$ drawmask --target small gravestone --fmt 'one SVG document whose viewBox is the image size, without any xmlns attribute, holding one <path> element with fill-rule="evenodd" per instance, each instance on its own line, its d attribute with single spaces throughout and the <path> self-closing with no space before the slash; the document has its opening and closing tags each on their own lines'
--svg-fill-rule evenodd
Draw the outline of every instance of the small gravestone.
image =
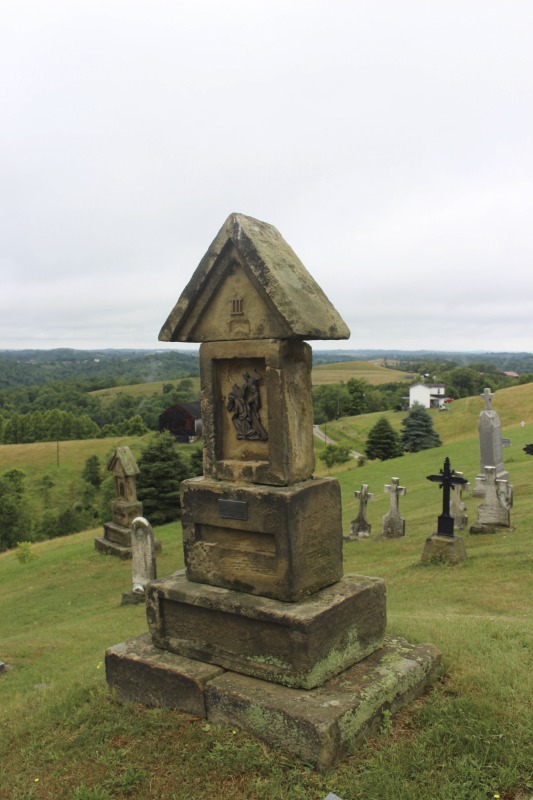
<svg viewBox="0 0 533 800">
<path fill-rule="evenodd" d="M 399 478 L 392 476 L 390 484 L 384 486 L 384 491 L 390 495 L 390 508 L 389 513 L 384 516 L 381 535 L 376 538 L 399 538 L 405 536 L 405 519 L 399 514 L 399 498 L 406 494 L 406 488 L 400 486 Z"/>
<path fill-rule="evenodd" d="M 131 533 L 131 526 L 135 518 L 142 516 L 142 503 L 137 499 L 135 478 L 139 473 L 139 469 L 135 459 L 129 447 L 125 446 L 116 447 L 107 464 L 107 470 L 112 473 L 114 481 L 115 497 L 112 503 L 112 521 L 104 523 L 104 535 L 95 539 L 95 550 L 110 555 L 114 555 L 124 559 L 132 558 Z M 156 542 L 157 553 L 161 551 L 161 542 Z"/>
<path fill-rule="evenodd" d="M 454 524 L 454 530 L 462 530 L 468 525 L 468 517 L 466 513 L 466 505 L 462 499 L 462 491 L 469 488 L 469 484 L 456 483 L 453 488 L 450 504 L 450 513 L 453 518 Z M 463 473 L 455 470 L 455 475 L 459 477 L 463 477 Z"/>
<path fill-rule="evenodd" d="M 359 509 L 357 517 L 350 523 L 350 535 L 342 537 L 346 540 L 351 541 L 370 537 L 371 526 L 366 517 L 366 511 L 367 503 L 373 499 L 374 495 L 368 492 L 368 484 L 362 484 L 361 489 L 354 492 L 355 498 L 359 500 Z"/>
<path fill-rule="evenodd" d="M 485 497 L 484 472 L 485 465 L 495 467 L 497 479 L 508 480 L 509 475 L 504 466 L 503 462 L 502 439 L 501 423 L 498 415 L 491 405 L 494 395 L 489 388 L 485 388 L 483 394 L 479 396 L 485 401 L 485 408 L 479 413 L 478 425 L 480 456 L 480 471 L 476 477 L 476 484 L 473 491 L 473 496 L 480 497 Z"/>
<path fill-rule="evenodd" d="M 485 495 L 484 501 L 480 503 L 477 509 L 477 524 L 470 527 L 470 533 L 475 534 L 492 533 L 501 528 L 510 528 L 510 512 L 513 502 L 513 488 L 507 480 L 496 479 L 496 468 L 486 466 L 484 475 Z"/>
<path fill-rule="evenodd" d="M 6 664 L 2 661 L 0 661 L 0 674 L 1 674 L 6 671 Z"/>
<path fill-rule="evenodd" d="M 421 561 L 425 564 L 437 561 L 442 561 L 454 564 L 466 559 L 467 555 L 463 540 L 454 535 L 454 520 L 450 513 L 450 500 L 451 490 L 457 485 L 464 485 L 468 482 L 463 476 L 456 473 L 451 468 L 450 459 L 446 458 L 444 464 L 438 475 L 427 475 L 428 480 L 438 483 L 443 492 L 443 499 L 442 512 L 438 519 L 437 532 L 426 539 Z"/>
<path fill-rule="evenodd" d="M 132 591 L 123 594 L 121 605 L 126 605 L 140 603 L 145 601 L 145 585 L 157 577 L 156 566 L 155 542 L 152 527 L 144 517 L 138 517 L 133 520 L 131 531 L 132 559 Z"/>
</svg>

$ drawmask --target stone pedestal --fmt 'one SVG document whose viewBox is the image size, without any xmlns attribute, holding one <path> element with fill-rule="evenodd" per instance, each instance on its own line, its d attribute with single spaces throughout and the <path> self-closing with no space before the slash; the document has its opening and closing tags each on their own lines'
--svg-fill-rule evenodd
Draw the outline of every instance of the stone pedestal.
<svg viewBox="0 0 533 800">
<path fill-rule="evenodd" d="M 182 517 L 185 563 L 189 580 L 291 602 L 296 601 L 342 578 L 342 525 L 340 487 L 335 479 L 314 479 L 283 487 L 261 486 L 198 478 L 182 482 Z"/>
<path fill-rule="evenodd" d="M 237 672 L 298 688 L 313 688 L 381 647 L 386 625 L 385 583 L 380 579 L 351 575 L 297 603 L 288 603 L 188 581 L 185 576 L 172 577 L 147 585 L 147 614 L 150 633 L 156 646 L 183 656 L 219 665 Z"/>
<path fill-rule="evenodd" d="M 454 536 L 453 537 L 443 536 L 436 533 L 426 539 L 421 560 L 423 564 L 439 561 L 455 564 L 467 559 L 466 549 L 462 538 Z"/>
<path fill-rule="evenodd" d="M 114 522 L 108 522 L 104 524 L 104 535 L 100 537 L 96 537 L 94 541 L 95 547 L 97 551 L 107 555 L 113 555 L 125 560 L 132 559 L 131 532 L 131 527 L 125 527 Z M 160 540 L 154 540 L 156 553 L 162 552 L 162 544 Z M 135 506 L 140 506 L 142 512 L 142 504 L 138 503 Z"/>
</svg>

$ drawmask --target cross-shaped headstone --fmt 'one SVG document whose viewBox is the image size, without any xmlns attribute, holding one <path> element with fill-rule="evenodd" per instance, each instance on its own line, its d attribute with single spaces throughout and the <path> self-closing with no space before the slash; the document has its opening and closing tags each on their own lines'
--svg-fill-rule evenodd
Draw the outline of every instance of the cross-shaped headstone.
<svg viewBox="0 0 533 800">
<path fill-rule="evenodd" d="M 406 495 L 406 488 L 399 485 L 400 482 L 398 477 L 391 477 L 391 484 L 384 485 L 384 492 L 390 494 L 390 514 L 399 514 L 399 496 Z"/>
<path fill-rule="evenodd" d="M 463 488 L 468 489 L 470 484 L 465 485 L 458 483 L 453 488 L 453 492 L 451 496 L 450 507 L 450 513 L 454 521 L 454 529 L 457 530 L 463 529 L 466 525 L 468 521 L 468 517 L 466 514 L 466 506 L 462 499 L 462 494 Z M 463 476 L 463 472 L 455 471 L 455 475 L 459 477 Z"/>
<path fill-rule="evenodd" d="M 453 518 L 450 514 L 450 490 L 458 484 L 466 484 L 468 480 L 455 474 L 455 471 L 451 469 L 450 461 L 447 456 L 444 463 L 444 468 L 439 471 L 439 475 L 431 475 L 427 476 L 428 480 L 439 483 L 439 488 L 443 488 L 443 509 L 442 513 L 438 518 L 438 525 L 437 534 L 443 536 L 454 537 L 454 523 Z"/>
<path fill-rule="evenodd" d="M 483 394 L 480 395 L 481 398 L 485 400 L 485 410 L 489 410 L 488 411 L 492 410 L 491 407 L 491 400 L 494 398 L 495 394 L 491 392 L 491 388 L 485 388 Z"/>
<path fill-rule="evenodd" d="M 351 522 L 351 532 L 352 536 L 360 536 L 368 537 L 370 534 L 371 527 L 366 518 L 366 511 L 367 503 L 374 499 L 374 494 L 369 492 L 367 484 L 362 484 L 360 490 L 354 491 L 354 497 L 359 500 L 359 511 L 357 517 Z"/>
<path fill-rule="evenodd" d="M 405 519 L 399 515 L 399 497 L 406 494 L 406 488 L 399 485 L 400 482 L 398 477 L 391 477 L 391 483 L 384 486 L 384 491 L 390 495 L 390 509 L 388 514 L 383 517 L 383 524 L 381 537 L 386 538 L 391 538 L 400 537 L 405 535 Z"/>
</svg>

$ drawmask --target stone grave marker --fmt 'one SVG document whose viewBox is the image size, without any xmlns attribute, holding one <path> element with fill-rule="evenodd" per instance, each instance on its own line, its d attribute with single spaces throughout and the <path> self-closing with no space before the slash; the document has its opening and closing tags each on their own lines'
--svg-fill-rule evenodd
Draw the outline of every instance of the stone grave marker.
<svg viewBox="0 0 533 800">
<path fill-rule="evenodd" d="M 406 488 L 400 486 L 399 478 L 391 477 L 391 484 L 384 485 L 384 491 L 390 495 L 390 508 L 388 513 L 383 517 L 382 526 L 382 532 L 378 538 L 397 538 L 405 536 L 405 519 L 399 514 L 399 498 L 406 494 Z"/>
<path fill-rule="evenodd" d="M 442 514 L 438 517 L 437 532 L 426 539 L 421 560 L 423 564 L 435 561 L 444 561 L 454 564 L 466 559 L 466 549 L 462 538 L 454 536 L 454 520 L 450 513 L 450 500 L 451 490 L 457 485 L 467 485 L 467 480 L 461 475 L 452 470 L 449 458 L 447 457 L 438 475 L 429 475 L 426 479 L 438 483 L 443 492 Z"/>
<path fill-rule="evenodd" d="M 341 496 L 337 479 L 314 477 L 311 387 L 311 347 L 303 340 L 348 338 L 348 328 L 290 247 L 272 225 L 235 213 L 229 217 L 205 255 L 160 333 L 162 341 L 201 341 L 200 356 L 202 419 L 204 426 L 204 476 L 182 482 L 182 518 L 186 574 L 174 574 L 146 585 L 148 633 L 107 649 L 106 678 L 121 699 L 175 708 L 226 725 L 235 725 L 324 770 L 356 748 L 387 707 L 399 708 L 422 692 L 438 669 L 439 656 L 433 645 L 414 645 L 385 635 L 386 613 L 385 587 L 382 579 L 343 574 Z"/>
<path fill-rule="evenodd" d="M 360 490 L 353 491 L 355 498 L 359 500 L 359 509 L 357 517 L 350 523 L 350 534 L 344 537 L 345 540 L 351 541 L 370 537 L 371 526 L 366 517 L 366 512 L 367 502 L 374 500 L 374 495 L 368 491 L 368 484 L 362 484 Z"/>
<path fill-rule="evenodd" d="M 152 527 L 144 517 L 136 517 L 133 521 L 131 529 L 132 563 L 132 587 L 131 591 L 123 594 L 121 604 L 126 605 L 140 603 L 145 601 L 145 585 L 157 577 L 155 543 Z"/>
<path fill-rule="evenodd" d="M 131 528 L 134 518 L 142 516 L 142 503 L 137 500 L 135 478 L 139 473 L 139 468 L 129 446 L 118 446 L 109 459 L 106 468 L 112 473 L 114 480 L 115 497 L 112 503 L 112 521 L 104 523 L 104 535 L 95 539 L 95 549 L 105 554 L 118 556 L 123 559 L 128 559 L 132 558 L 131 533 Z M 161 552 L 161 542 L 156 541 L 156 551 Z"/>
<path fill-rule="evenodd" d="M 464 489 L 467 490 L 471 487 L 469 484 L 456 483 L 453 487 L 450 504 L 450 513 L 453 518 L 454 524 L 454 530 L 462 530 L 468 525 L 468 516 L 466 513 L 466 505 L 462 499 L 462 493 Z M 454 474 L 459 477 L 463 477 L 463 473 L 459 471 L 454 471 Z"/>
<path fill-rule="evenodd" d="M 470 527 L 470 533 L 475 534 L 492 533 L 501 528 L 510 528 L 510 512 L 513 502 L 513 488 L 507 480 L 497 479 L 495 467 L 486 466 L 484 478 L 485 494 L 484 501 L 479 504 L 477 510 L 477 524 Z"/>
<path fill-rule="evenodd" d="M 491 405 L 494 395 L 489 388 L 485 388 L 483 394 L 479 396 L 485 401 L 485 408 L 479 413 L 478 426 L 480 453 L 480 471 L 476 477 L 476 484 L 473 491 L 473 496 L 481 497 L 485 495 L 484 479 L 485 475 L 484 470 L 485 466 L 493 466 L 496 470 L 497 479 L 509 480 L 509 475 L 504 466 L 503 462 L 502 439 L 501 423 L 498 415 Z"/>
</svg>

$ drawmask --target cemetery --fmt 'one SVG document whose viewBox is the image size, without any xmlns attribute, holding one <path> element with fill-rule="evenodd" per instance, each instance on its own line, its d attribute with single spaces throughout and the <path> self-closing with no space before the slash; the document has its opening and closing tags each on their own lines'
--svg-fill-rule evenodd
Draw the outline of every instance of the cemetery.
<svg viewBox="0 0 533 800">
<path fill-rule="evenodd" d="M 457 401 L 447 417 L 431 411 L 444 446 L 358 466 L 356 459 L 327 469 L 314 455 L 324 446 L 312 440 L 310 340 L 345 337 L 345 325 L 275 228 L 236 214 L 222 228 L 161 331 L 164 341 L 200 341 L 204 450 L 204 475 L 182 483 L 182 519 L 156 529 L 160 547 L 135 495 L 136 462 L 128 447 L 118 443 L 107 464 L 116 484 L 112 519 L 103 529 L 34 544 L 27 562 L 15 550 L 0 555 L 0 576 L 11 615 L 4 615 L 0 675 L 5 749 L 0 797 L 30 797 L 106 800 L 125 797 L 316 798 L 403 797 L 530 800 L 533 756 L 530 659 L 532 636 L 533 561 L 530 442 L 533 438 L 533 394 L 527 385 Z M 378 415 L 328 423 L 328 435 L 342 442 L 350 425 L 372 428 Z M 294 270 L 294 293 L 286 288 L 280 263 Z M 513 443 L 502 453 L 502 427 Z M 402 420 L 387 411 L 388 419 L 397 431 Z M 478 495 L 468 485 L 475 476 Z"/>
</svg>

